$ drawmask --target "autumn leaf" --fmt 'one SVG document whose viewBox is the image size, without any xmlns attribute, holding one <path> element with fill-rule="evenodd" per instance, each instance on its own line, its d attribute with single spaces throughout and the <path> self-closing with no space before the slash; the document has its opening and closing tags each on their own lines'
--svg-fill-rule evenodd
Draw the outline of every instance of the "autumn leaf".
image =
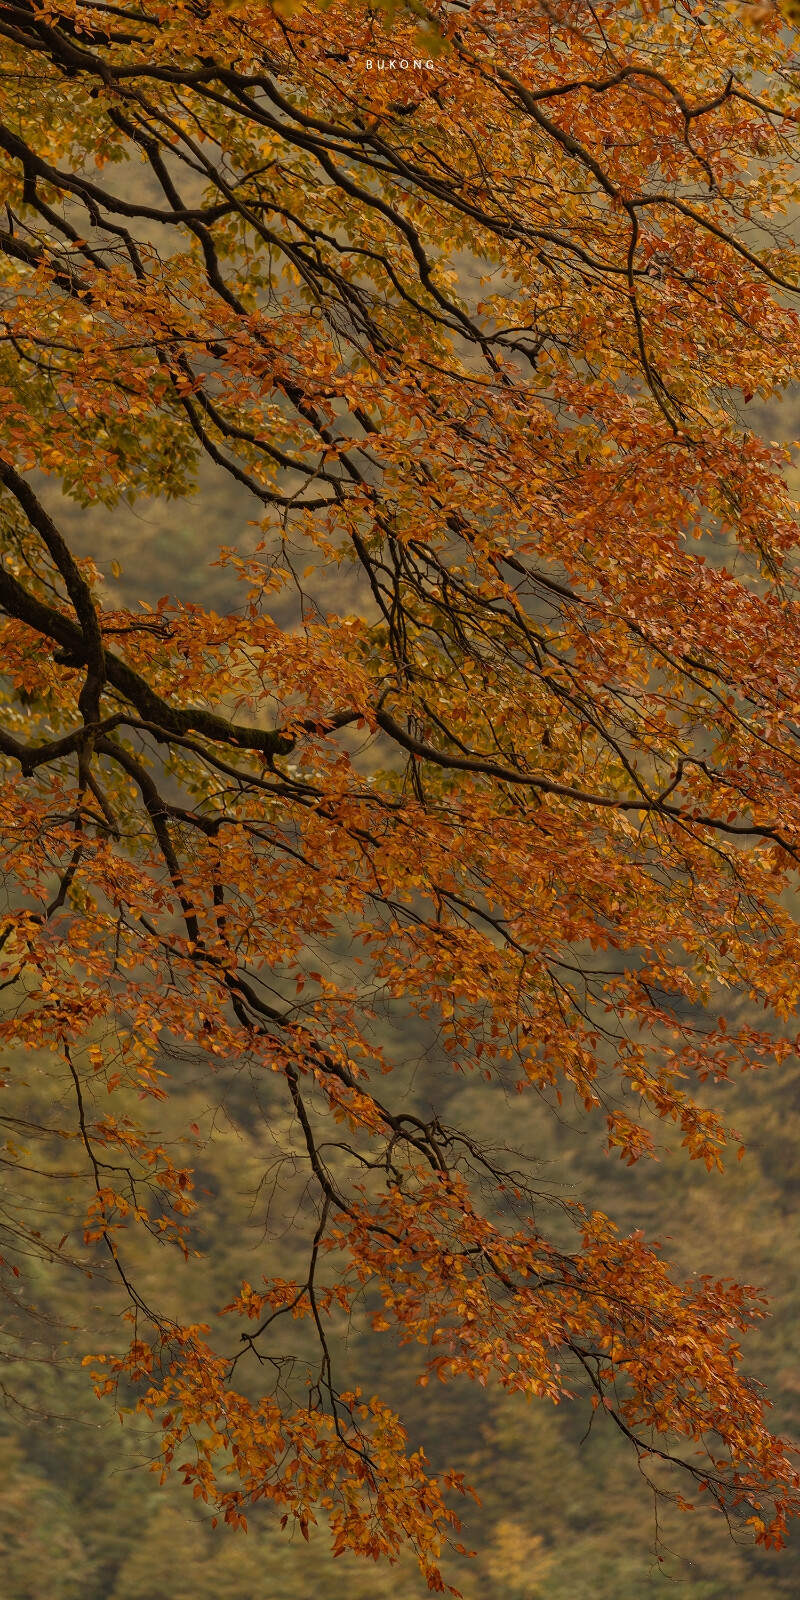
<svg viewBox="0 0 800 1600">
<path fill-rule="evenodd" d="M 4 1172 L 38 1171 L 51 1190 L 52 1242 L 20 1204 L 0 1272 L 42 1271 L 72 1236 L 82 1284 L 105 1264 L 131 1338 L 91 1362 L 98 1396 L 158 1423 L 159 1463 L 234 1530 L 263 1498 L 306 1540 L 326 1520 L 335 1551 L 393 1560 L 409 1545 L 435 1593 L 468 1486 L 457 1469 L 436 1473 L 385 1399 L 344 1384 L 335 1342 L 357 1317 L 416 1354 L 419 1383 L 469 1382 L 596 1411 L 646 1462 L 671 1461 L 686 1485 L 777 1548 L 800 1505 L 795 1448 L 770 1432 L 766 1397 L 740 1370 L 740 1341 L 767 1309 L 759 1289 L 710 1276 L 680 1282 L 656 1244 L 542 1185 L 527 1153 L 497 1148 L 492 1126 L 499 1093 L 567 1109 L 628 1165 L 655 1158 L 668 1140 L 713 1173 L 740 1143 L 708 1089 L 794 1053 L 800 946 L 793 890 L 800 848 L 798 524 L 781 450 L 750 431 L 740 402 L 775 397 L 800 378 L 799 251 L 782 219 L 797 215 L 797 119 L 785 111 L 796 48 L 773 7 L 752 27 L 720 2 L 696 18 L 656 4 L 559 14 L 550 6 L 183 3 L 120 10 L 81 0 L 0 5 L 2 69 L 11 108 L 0 131 L 4 211 L 0 419 L 2 873 L 0 1041 L 11 1063 L 46 1060 L 54 1080 L 50 1121 L 11 1120 Z M 233 1278 L 212 1328 L 187 1322 L 148 1292 L 147 1248 L 193 1256 L 215 1200 L 158 1127 L 173 1071 L 190 1070 L 208 1093 L 206 1145 L 219 1138 L 213 1083 L 230 1062 L 285 1167 L 303 1174 L 304 1205 L 285 1223 L 306 1263 L 298 1277 Z M 112 597 L 89 509 L 170 500 L 190 525 L 197 488 L 219 518 L 218 609 L 197 604 L 195 588 L 111 562 Z M 213 485 L 247 496 L 253 512 L 239 548 Z M 459 1122 L 463 1079 L 486 1108 L 478 1131 Z M 70 1151 L 71 1213 L 51 1151 Z M 420 1053 L 434 1087 L 414 1099 Z"/>
</svg>

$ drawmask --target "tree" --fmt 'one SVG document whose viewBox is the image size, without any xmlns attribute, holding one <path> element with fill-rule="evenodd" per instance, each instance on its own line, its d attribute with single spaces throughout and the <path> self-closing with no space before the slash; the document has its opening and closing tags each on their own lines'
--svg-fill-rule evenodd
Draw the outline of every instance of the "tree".
<svg viewBox="0 0 800 1600">
<path fill-rule="evenodd" d="M 26 1049 L 48 1053 L 54 1110 L 8 1111 L 5 1272 L 12 1297 L 28 1258 L 59 1259 L 75 1218 L 35 1229 L 26 1196 L 30 1164 L 56 1181 L 59 1151 L 79 1148 L 86 1199 L 76 1271 L 106 1252 L 130 1309 L 131 1342 L 97 1356 L 97 1388 L 159 1417 L 164 1460 L 235 1525 L 265 1496 L 306 1533 L 317 1508 L 330 1518 L 335 1549 L 392 1557 L 410 1542 L 433 1589 L 461 1476 L 433 1473 L 384 1401 L 337 1385 L 336 1330 L 363 1306 L 374 1327 L 421 1346 L 421 1382 L 463 1376 L 557 1401 L 580 1390 L 614 1420 L 659 1488 L 666 1463 L 767 1544 L 780 1544 L 800 1497 L 795 1455 L 767 1426 L 764 1397 L 739 1370 L 739 1337 L 765 1309 L 757 1290 L 708 1278 L 675 1283 L 657 1247 L 546 1187 L 527 1161 L 448 1121 L 445 1069 L 584 1110 L 628 1162 L 656 1154 L 658 1124 L 675 1125 L 690 1157 L 718 1166 L 731 1132 L 695 1086 L 792 1053 L 800 945 L 791 899 L 800 843 L 797 531 L 784 469 L 792 454 L 754 436 L 742 407 L 797 380 L 799 256 L 787 227 L 797 198 L 794 58 L 776 13 L 739 23 L 726 6 L 420 5 L 393 15 L 361 6 L 3 0 L 2 436 L 3 853 L 2 959 L 9 1086 Z M 184 1052 L 212 1075 L 225 1059 L 272 1083 L 286 1094 L 287 1158 L 307 1163 L 307 1273 L 233 1285 L 220 1338 L 151 1300 L 136 1271 L 138 1231 L 188 1252 L 198 1207 L 188 1160 L 151 1130 L 169 1059 Z M 258 531 L 253 553 L 227 546 L 220 559 L 242 577 L 242 606 L 223 616 L 167 595 L 152 609 L 115 606 L 111 581 L 65 537 L 48 479 L 81 506 L 191 493 L 203 464 L 250 492 Z M 385 1006 L 422 1019 L 438 1046 L 443 1089 L 428 1113 L 408 1100 L 408 1068 L 380 1043 Z"/>
</svg>

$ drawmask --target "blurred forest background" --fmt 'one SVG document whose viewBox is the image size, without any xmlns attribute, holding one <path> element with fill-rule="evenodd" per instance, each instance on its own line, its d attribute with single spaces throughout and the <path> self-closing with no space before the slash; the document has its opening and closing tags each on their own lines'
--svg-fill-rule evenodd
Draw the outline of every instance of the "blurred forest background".
<svg viewBox="0 0 800 1600">
<path fill-rule="evenodd" d="M 130 1415 L 121 1429 L 108 1404 L 96 1401 L 81 1356 L 101 1347 L 101 1330 L 120 1313 L 112 1280 L 96 1279 L 92 1323 L 86 1317 L 86 1285 L 63 1268 L 33 1264 L 40 1341 L 21 1345 L 2 1375 L 8 1401 L 0 1413 L 0 1594 L 3 1600 L 319 1600 L 410 1600 L 427 1592 L 413 1564 L 379 1568 L 348 1556 L 332 1562 L 321 1524 L 306 1543 L 268 1512 L 251 1517 L 247 1535 L 211 1525 L 210 1514 L 173 1480 L 163 1489 L 149 1467 L 156 1448 L 145 1419 Z M 736 1542 L 719 1516 L 681 1513 L 655 1501 L 624 1442 L 598 1416 L 588 1434 L 588 1406 L 527 1404 L 467 1384 L 420 1389 L 414 1350 L 397 1350 L 389 1336 L 363 1338 L 356 1327 L 338 1355 L 351 1380 L 397 1404 L 414 1445 L 423 1444 L 432 1464 L 462 1467 L 482 1503 L 465 1502 L 465 1539 L 477 1557 L 449 1563 L 449 1576 L 469 1600 L 615 1600 L 673 1591 L 693 1600 L 800 1600 L 800 1535 L 779 1555 Z M 745 1365 L 769 1386 L 776 1429 L 800 1438 L 800 1064 L 708 1091 L 746 1142 L 747 1156 L 720 1176 L 684 1160 L 677 1135 L 658 1161 L 628 1168 L 601 1152 L 596 1130 L 567 1099 L 557 1116 L 531 1092 L 520 1100 L 458 1078 L 437 1058 L 435 1038 L 395 1013 L 382 1024 L 391 1054 L 402 1068 L 410 1104 L 427 1103 L 432 1075 L 440 1079 L 437 1095 L 458 1099 L 458 1120 L 537 1156 L 542 1191 L 573 1196 L 664 1243 L 678 1271 L 728 1275 L 765 1288 L 772 1298 L 770 1316 L 747 1342 Z M 274 1119 L 286 1115 L 229 1064 L 220 1068 L 214 1104 L 188 1061 L 165 1058 L 171 1099 L 150 1113 L 168 1139 L 183 1139 L 190 1124 L 198 1126 L 197 1184 L 213 1195 L 196 1245 L 204 1257 L 186 1264 L 170 1249 L 139 1264 L 154 1299 L 183 1318 L 212 1319 L 245 1277 L 257 1285 L 264 1270 L 289 1274 L 295 1269 L 284 1234 L 301 1200 L 291 1167 L 274 1170 Z M 59 506 L 59 519 L 77 548 L 94 556 L 122 605 L 169 594 L 223 612 L 242 603 L 233 574 L 213 565 L 219 545 L 253 546 L 252 503 L 229 486 L 201 479 L 200 494 L 183 504 L 143 504 L 109 513 Z M 21 1112 L 48 1094 L 47 1064 L 32 1056 L 19 1063 Z M 759 419 L 767 434 L 797 437 L 800 417 L 790 405 Z M 39 1207 L 44 1230 L 63 1200 L 32 1177 L 28 1203 Z M 351 610 L 354 599 L 334 575 L 326 597 L 329 610 Z M 13 1346 L 15 1308 L 6 1309 L 6 1333 Z"/>
</svg>

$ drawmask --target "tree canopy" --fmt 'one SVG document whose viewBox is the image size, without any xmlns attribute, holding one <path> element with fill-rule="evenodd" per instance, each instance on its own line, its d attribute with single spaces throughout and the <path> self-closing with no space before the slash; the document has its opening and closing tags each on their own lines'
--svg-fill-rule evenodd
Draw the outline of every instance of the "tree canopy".
<svg viewBox="0 0 800 1600">
<path fill-rule="evenodd" d="M 433 1589 L 444 1542 L 458 1539 L 459 1470 L 435 1474 L 383 1398 L 340 1386 L 335 1342 L 353 1316 L 420 1350 L 420 1381 L 468 1378 L 555 1402 L 578 1394 L 618 1425 L 656 1486 L 666 1463 L 766 1544 L 779 1544 L 800 1503 L 798 1459 L 769 1429 L 762 1391 L 739 1369 L 739 1339 L 765 1307 L 757 1289 L 707 1277 L 676 1283 L 656 1243 L 620 1232 L 491 1134 L 451 1121 L 453 1073 L 574 1110 L 629 1163 L 656 1155 L 667 1128 L 709 1169 L 738 1141 L 700 1086 L 790 1056 L 800 980 L 800 938 L 791 895 L 800 851 L 800 619 L 789 451 L 754 435 L 744 409 L 798 381 L 800 256 L 789 227 L 797 200 L 797 68 L 778 13 L 739 22 L 725 5 L 446 4 L 390 13 L 343 1 L 334 5 L 3 3 L 0 420 L 2 669 L 3 1040 L 9 1096 L 26 1049 L 48 1054 L 53 1106 L 24 1114 L 8 1099 L 2 1270 L 13 1297 L 28 1259 L 67 1256 L 81 1274 L 110 1259 L 131 1323 L 129 1343 L 96 1354 L 97 1389 L 160 1419 L 164 1460 L 235 1526 L 266 1496 L 303 1530 L 324 1511 L 337 1549 L 391 1557 L 410 1542 Z M 304 1274 L 231 1284 L 219 1329 L 186 1323 L 137 1275 L 137 1231 L 183 1253 L 196 1249 L 204 1201 L 189 1155 L 156 1131 L 172 1058 L 213 1079 L 220 1062 L 237 1062 L 260 1116 L 265 1075 L 285 1096 L 278 1158 L 308 1177 L 291 1225 L 308 1244 Z M 152 607 L 115 604 L 114 580 L 64 528 L 59 492 L 84 508 L 202 492 L 210 473 L 226 474 L 252 496 L 253 548 L 222 543 L 221 563 L 241 579 L 240 606 L 217 613 L 170 593 Z M 388 1050 L 379 1023 L 387 1012 L 424 1025 L 439 1101 L 410 1104 L 413 1051 Z M 25 1201 L 30 1164 L 53 1179 L 47 1226 Z M 77 1194 L 63 1201 L 64 1150 Z"/>
</svg>

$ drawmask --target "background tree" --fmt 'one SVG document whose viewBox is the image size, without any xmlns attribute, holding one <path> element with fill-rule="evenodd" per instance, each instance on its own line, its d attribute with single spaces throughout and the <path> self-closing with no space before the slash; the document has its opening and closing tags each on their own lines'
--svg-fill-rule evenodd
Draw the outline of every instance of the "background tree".
<svg viewBox="0 0 800 1600">
<path fill-rule="evenodd" d="M 264 1497 L 302 1528 L 324 1510 L 338 1551 L 393 1556 L 410 1541 L 433 1588 L 460 1474 L 433 1474 L 386 1402 L 338 1379 L 338 1334 L 356 1316 L 421 1347 L 420 1380 L 464 1376 L 555 1401 L 581 1390 L 622 1429 L 656 1489 L 699 1487 L 767 1544 L 780 1543 L 800 1490 L 794 1455 L 767 1427 L 762 1393 L 738 1371 L 738 1337 L 764 1309 L 757 1291 L 709 1277 L 675 1283 L 655 1246 L 581 1206 L 488 1131 L 450 1122 L 447 1074 L 466 1073 L 588 1113 L 629 1163 L 655 1153 L 658 1121 L 676 1126 L 690 1157 L 716 1167 L 730 1133 L 693 1084 L 788 1057 L 798 988 L 798 929 L 786 892 L 798 862 L 796 518 L 782 472 L 789 454 L 750 433 L 731 394 L 770 396 L 796 378 L 798 252 L 784 226 L 796 199 L 793 55 L 770 17 L 752 39 L 720 8 L 441 7 L 394 19 L 352 5 L 279 14 L 256 6 L 78 4 L 3 6 L 2 572 L 3 654 L 4 1044 L 51 1053 L 51 1101 L 9 1098 L 5 1267 L 15 1306 L 24 1259 L 64 1256 L 88 1276 L 105 1252 L 129 1307 L 132 1339 L 97 1356 L 97 1387 L 160 1418 L 163 1458 L 235 1525 Z M 150 1297 L 138 1233 L 190 1252 L 200 1221 L 188 1150 L 155 1130 L 170 1055 L 208 1076 L 232 1060 L 269 1118 L 279 1166 L 304 1172 L 292 1225 L 308 1239 L 305 1270 L 230 1286 L 221 1336 Z M 177 597 L 124 608 L 84 547 L 64 535 L 55 484 L 81 505 L 187 493 L 213 467 L 253 495 L 255 546 L 220 558 L 242 578 L 242 604 L 220 615 Z M 420 1105 L 412 1054 L 379 1042 L 382 1013 L 420 1018 L 437 1044 Z M 768 1013 L 758 1030 L 719 997 L 734 989 Z M 52 1217 L 31 1202 L 50 1172 Z"/>
</svg>

